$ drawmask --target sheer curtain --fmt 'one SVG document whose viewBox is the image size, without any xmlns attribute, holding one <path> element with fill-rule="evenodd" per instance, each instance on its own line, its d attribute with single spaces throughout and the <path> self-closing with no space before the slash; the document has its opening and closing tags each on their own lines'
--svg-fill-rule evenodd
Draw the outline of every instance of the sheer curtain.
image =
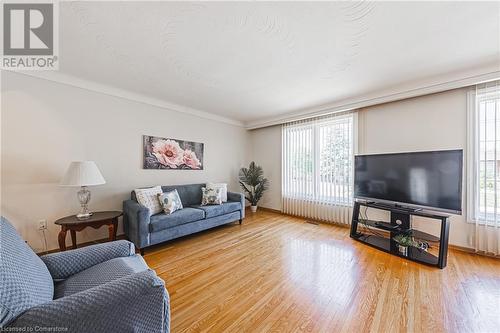
<svg viewBox="0 0 500 333">
<path fill-rule="evenodd" d="M 282 195 L 283 211 L 288 214 L 296 215 L 318 220 L 349 224 L 352 215 L 354 158 L 356 138 L 355 131 L 356 113 L 350 112 L 340 114 L 283 124 L 282 131 Z"/>
<path fill-rule="evenodd" d="M 500 251 L 500 81 L 479 85 L 474 90 L 468 93 L 468 135 L 467 158 L 467 221 L 474 224 L 474 242 L 476 251 L 499 255 Z"/>
</svg>

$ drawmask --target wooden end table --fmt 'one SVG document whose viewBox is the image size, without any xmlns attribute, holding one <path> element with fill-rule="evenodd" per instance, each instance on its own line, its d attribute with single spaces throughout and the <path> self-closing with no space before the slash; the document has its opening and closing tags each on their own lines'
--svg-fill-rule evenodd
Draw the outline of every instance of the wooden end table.
<svg viewBox="0 0 500 333">
<path fill-rule="evenodd" d="M 118 223 L 118 219 L 123 213 L 119 211 L 104 211 L 100 212 L 94 212 L 90 218 L 84 219 L 79 219 L 74 215 L 68 216 L 57 220 L 54 223 L 61 226 L 61 231 L 59 232 L 58 239 L 59 246 L 61 251 L 66 251 L 66 246 L 65 242 L 66 238 L 66 234 L 69 229 L 72 241 L 73 249 L 77 248 L 76 237 L 76 231 L 81 231 L 87 227 L 91 227 L 97 229 L 104 225 L 108 225 L 109 236 L 109 240 L 112 241 L 116 240 L 116 236 Z"/>
</svg>

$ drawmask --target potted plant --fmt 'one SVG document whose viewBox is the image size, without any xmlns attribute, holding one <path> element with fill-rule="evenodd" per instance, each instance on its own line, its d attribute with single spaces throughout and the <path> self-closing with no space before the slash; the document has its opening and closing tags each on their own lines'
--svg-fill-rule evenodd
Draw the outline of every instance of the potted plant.
<svg viewBox="0 0 500 333">
<path fill-rule="evenodd" d="M 394 241 L 398 243 L 398 250 L 401 254 L 406 256 L 408 253 L 408 247 L 419 245 L 418 244 L 414 239 L 411 233 L 400 233 L 393 238 Z"/>
<path fill-rule="evenodd" d="M 251 211 L 256 213 L 258 201 L 262 198 L 264 191 L 268 189 L 269 182 L 267 178 L 264 178 L 263 171 L 262 167 L 258 166 L 252 161 L 248 168 L 241 168 L 239 174 L 239 181 L 240 185 L 245 192 L 246 193 L 245 198 L 250 202 L 251 206 Z"/>
</svg>

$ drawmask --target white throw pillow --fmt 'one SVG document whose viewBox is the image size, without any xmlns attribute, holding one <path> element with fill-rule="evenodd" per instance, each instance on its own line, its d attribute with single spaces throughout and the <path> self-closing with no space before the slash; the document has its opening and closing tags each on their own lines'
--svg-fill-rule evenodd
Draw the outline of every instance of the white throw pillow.
<svg viewBox="0 0 500 333">
<path fill-rule="evenodd" d="M 174 189 L 174 190 L 160 194 L 158 194 L 158 198 L 163 208 L 163 211 L 168 215 L 176 211 L 177 210 L 183 209 L 183 206 L 180 198 L 176 189 Z"/>
<path fill-rule="evenodd" d="M 221 192 L 222 202 L 227 202 L 227 184 L 225 183 L 207 183 L 206 186 L 207 189 L 220 189 Z"/>
<path fill-rule="evenodd" d="M 163 193 L 161 186 L 150 187 L 152 188 L 138 189 L 134 189 L 138 203 L 148 208 L 149 208 L 150 216 L 158 213 L 162 212 L 162 206 L 158 199 L 158 195 Z"/>
<path fill-rule="evenodd" d="M 221 190 L 217 188 L 218 189 L 208 189 L 204 187 L 202 189 L 202 200 L 201 204 L 202 206 L 209 205 L 221 205 L 222 203 Z"/>
</svg>

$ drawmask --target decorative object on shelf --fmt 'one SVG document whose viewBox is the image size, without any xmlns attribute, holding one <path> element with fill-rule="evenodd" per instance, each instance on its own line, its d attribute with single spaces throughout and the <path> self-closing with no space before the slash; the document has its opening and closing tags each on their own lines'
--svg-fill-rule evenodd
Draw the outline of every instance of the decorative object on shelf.
<svg viewBox="0 0 500 333">
<path fill-rule="evenodd" d="M 106 182 L 94 161 L 73 161 L 70 165 L 59 186 L 78 186 L 82 188 L 76 193 L 81 206 L 81 211 L 76 216 L 80 219 L 88 219 L 92 214 L 87 207 L 91 199 L 91 194 L 87 187 L 105 184 Z"/>
<path fill-rule="evenodd" d="M 268 179 L 264 178 L 263 171 L 262 167 L 256 165 L 254 161 L 252 161 L 249 166 L 249 168 L 241 168 L 239 174 L 239 183 L 241 187 L 242 187 L 246 194 L 245 198 L 250 202 L 251 206 L 251 211 L 255 213 L 257 209 L 257 205 L 262 196 L 264 191 L 268 189 L 269 183 Z"/>
<path fill-rule="evenodd" d="M 204 144 L 195 142 L 172 139 L 144 135 L 143 138 L 144 169 L 169 169 L 192 170 L 203 170 L 203 164 Z"/>
<path fill-rule="evenodd" d="M 414 237 L 410 234 L 412 233 L 404 233 L 404 232 L 397 235 L 393 238 L 394 241 L 398 243 L 398 250 L 402 255 L 406 256 L 408 253 L 408 248 L 411 247 L 415 247 L 419 244 L 414 240 Z"/>
<path fill-rule="evenodd" d="M 418 240 L 416 241 L 417 245 L 415 247 L 422 251 L 427 251 L 430 247 L 429 243 L 425 241 Z"/>
</svg>

